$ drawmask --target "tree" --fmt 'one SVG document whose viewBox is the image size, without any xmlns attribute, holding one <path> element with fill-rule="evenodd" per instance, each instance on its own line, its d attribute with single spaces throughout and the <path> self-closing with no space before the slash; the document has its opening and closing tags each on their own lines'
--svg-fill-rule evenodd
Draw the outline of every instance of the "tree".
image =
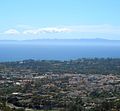
<svg viewBox="0 0 120 111">
<path fill-rule="evenodd" d="M 72 100 L 68 105 L 68 106 L 67 110 L 70 111 L 84 111 L 85 107 L 84 109 L 84 104 L 81 98 L 80 97 L 78 97 L 76 98 L 74 99 L 76 100 Z"/>
</svg>

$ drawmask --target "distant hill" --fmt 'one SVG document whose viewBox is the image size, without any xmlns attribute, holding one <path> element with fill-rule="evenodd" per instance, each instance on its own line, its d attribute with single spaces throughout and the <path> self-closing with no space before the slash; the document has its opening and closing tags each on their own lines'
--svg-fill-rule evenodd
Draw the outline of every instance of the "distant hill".
<svg viewBox="0 0 120 111">
<path fill-rule="evenodd" d="M 42 39 L 28 40 L 0 40 L 0 43 L 3 43 L 8 44 L 6 43 L 12 44 L 17 43 L 17 44 L 21 43 L 28 44 L 49 44 L 53 45 L 56 44 L 60 45 L 64 44 L 69 45 L 87 45 L 85 44 L 90 45 L 120 45 L 120 40 L 110 40 L 97 38 L 95 39 Z"/>
<path fill-rule="evenodd" d="M 2 63 L 1 61 L 0 66 L 1 70 L 4 70 L 3 66 L 6 69 L 10 69 L 23 70 L 28 71 L 26 70 L 30 69 L 34 72 L 38 72 L 42 74 L 50 73 L 59 74 L 67 73 L 70 74 L 102 74 L 120 74 L 120 58 L 83 58 L 79 59 L 66 61 L 54 60 L 31 60 L 33 59 L 20 61 L 12 62 L 6 62 Z"/>
<path fill-rule="evenodd" d="M 97 42 L 104 41 L 110 41 L 108 42 L 112 41 L 117 42 L 119 41 L 120 43 L 120 40 L 114 40 L 106 39 L 98 38 L 95 38 L 91 39 L 37 39 L 23 40 L 0 40 L 0 42 L 24 42 L 24 41 L 28 42 L 26 41 L 31 42 L 45 41 L 88 41 L 93 42 L 93 41 Z"/>
</svg>

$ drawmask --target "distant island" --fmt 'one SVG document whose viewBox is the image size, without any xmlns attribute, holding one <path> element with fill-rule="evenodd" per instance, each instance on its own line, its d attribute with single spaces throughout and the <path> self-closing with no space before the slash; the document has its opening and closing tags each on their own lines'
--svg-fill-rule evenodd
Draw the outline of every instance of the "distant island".
<svg viewBox="0 0 120 111">
<path fill-rule="evenodd" d="M 120 40 L 109 39 L 95 38 L 89 38 L 91 39 L 85 38 L 86 39 L 81 38 L 83 39 L 28 39 L 24 40 L 26 39 L 22 40 L 16 40 L 18 39 L 14 40 L 10 40 L 12 39 L 8 40 L 10 39 L 2 40 L 4 39 L 0 40 L 0 42 L 28 42 L 26 41 L 31 42 L 45 41 L 64 41 L 68 42 L 66 41 L 70 42 L 68 41 L 74 41 L 72 42 L 77 41 L 84 42 L 85 41 L 94 42 L 92 41 L 97 42 L 103 42 L 101 41 L 106 42 L 104 41 L 109 42 L 107 41 L 111 42 L 109 41 L 113 42 L 111 41 L 116 42 L 120 42 Z"/>
<path fill-rule="evenodd" d="M 15 43 L 20 44 L 41 44 L 45 45 L 43 44 L 52 45 L 94 45 L 92 46 L 97 45 L 109 45 L 107 46 L 111 45 L 115 46 L 114 45 L 120 46 L 120 40 L 113 40 L 105 39 L 97 38 L 95 39 L 39 39 L 25 40 L 0 40 L 0 43 L 5 44 L 17 44 Z"/>
</svg>

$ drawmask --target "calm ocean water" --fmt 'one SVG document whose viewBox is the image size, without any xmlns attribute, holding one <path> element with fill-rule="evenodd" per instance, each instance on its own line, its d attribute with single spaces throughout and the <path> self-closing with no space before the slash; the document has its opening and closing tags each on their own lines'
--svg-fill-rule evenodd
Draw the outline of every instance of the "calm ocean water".
<svg viewBox="0 0 120 111">
<path fill-rule="evenodd" d="M 86 58 L 91 58 L 96 57 L 100 58 L 105 57 L 119 58 L 120 56 L 120 46 L 102 46 L 93 45 L 95 46 L 89 45 L 64 45 L 44 45 L 26 44 L 0 44 L 0 61 L 10 61 L 23 60 L 27 59 L 44 60 L 42 59 L 49 60 L 67 60 L 71 59 Z"/>
</svg>

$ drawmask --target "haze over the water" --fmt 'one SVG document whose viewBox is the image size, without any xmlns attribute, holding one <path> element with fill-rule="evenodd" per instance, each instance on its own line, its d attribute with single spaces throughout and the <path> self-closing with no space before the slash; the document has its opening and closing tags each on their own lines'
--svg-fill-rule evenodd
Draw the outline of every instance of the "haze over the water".
<svg viewBox="0 0 120 111">
<path fill-rule="evenodd" d="M 0 1 L 0 40 L 21 40 L 42 39 L 90 39 L 99 38 L 116 40 L 120 40 L 120 13 L 119 15 L 120 9 L 120 1 L 118 0 L 4 0 Z"/>
</svg>

